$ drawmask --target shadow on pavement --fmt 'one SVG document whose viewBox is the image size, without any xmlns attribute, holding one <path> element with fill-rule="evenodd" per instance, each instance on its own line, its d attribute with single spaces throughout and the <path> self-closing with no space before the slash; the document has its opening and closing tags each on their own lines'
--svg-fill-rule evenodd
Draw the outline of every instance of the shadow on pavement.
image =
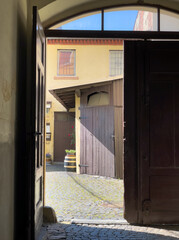
<svg viewBox="0 0 179 240">
<path fill-rule="evenodd" d="M 119 206 L 114 203 L 103 198 L 98 194 L 87 186 L 86 186 L 80 182 L 74 177 L 76 176 L 73 176 L 69 171 L 68 174 L 73 180 L 78 185 L 90 194 L 100 200 L 116 208 L 119 208 Z M 124 207 L 120 208 L 123 209 L 123 208 Z"/>
<path fill-rule="evenodd" d="M 70 224 L 66 224 L 60 223 L 61 227 L 66 233 L 66 240 L 71 239 L 87 239 L 112 240 L 122 239 L 135 240 L 133 239 L 142 240 L 172 240 L 179 239 L 179 229 L 175 226 L 171 228 L 169 227 L 160 226 L 150 227 L 143 226 L 125 225 L 114 225 L 110 226 L 110 225 L 106 226 L 98 225 L 87 225 L 89 226 Z"/>
<path fill-rule="evenodd" d="M 64 167 L 64 163 L 60 163 L 58 164 L 46 164 L 46 172 L 52 172 L 65 171 Z"/>
</svg>

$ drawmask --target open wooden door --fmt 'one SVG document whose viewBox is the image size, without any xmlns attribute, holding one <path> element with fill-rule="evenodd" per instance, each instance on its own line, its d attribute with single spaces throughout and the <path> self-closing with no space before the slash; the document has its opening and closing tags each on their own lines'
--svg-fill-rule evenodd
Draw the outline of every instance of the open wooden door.
<svg viewBox="0 0 179 240">
<path fill-rule="evenodd" d="M 43 197 L 44 171 L 43 167 L 44 163 L 44 120 L 45 86 L 45 37 L 43 31 L 42 25 L 41 25 L 37 9 L 35 6 L 33 9 L 33 38 L 32 57 L 33 61 L 32 66 L 32 104 L 34 107 L 34 111 L 32 114 L 32 119 L 34 119 L 33 127 L 34 131 L 34 141 L 33 145 L 34 149 L 34 155 L 33 168 L 34 174 L 33 185 L 32 187 L 34 191 L 32 198 L 33 203 L 34 231 L 36 237 L 41 226 L 43 221 Z"/>
<path fill-rule="evenodd" d="M 125 146 L 125 187 L 126 191 L 125 196 L 125 206 L 126 210 L 125 215 L 126 219 L 130 222 L 144 224 L 168 224 L 179 223 L 179 123 L 179 42 L 161 42 L 147 41 L 145 42 L 127 42 L 125 45 L 126 57 L 125 64 L 133 60 L 134 66 L 125 65 L 126 68 L 125 88 L 125 122 L 126 120 L 125 135 L 126 139 Z"/>
</svg>

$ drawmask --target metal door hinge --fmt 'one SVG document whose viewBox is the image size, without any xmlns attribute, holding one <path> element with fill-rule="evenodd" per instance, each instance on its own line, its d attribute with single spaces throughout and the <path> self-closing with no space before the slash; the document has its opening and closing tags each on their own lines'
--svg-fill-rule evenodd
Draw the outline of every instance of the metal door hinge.
<svg viewBox="0 0 179 240">
<path fill-rule="evenodd" d="M 43 133 L 41 132 L 36 132 L 35 131 L 34 136 L 43 136 Z"/>
<path fill-rule="evenodd" d="M 111 137 L 114 141 L 115 138 L 115 135 L 112 134 Z"/>
<path fill-rule="evenodd" d="M 79 167 L 89 167 L 89 165 L 79 164 Z"/>
<path fill-rule="evenodd" d="M 82 119 L 87 119 L 87 117 L 81 117 L 83 116 L 79 117 L 80 121 Z"/>
</svg>

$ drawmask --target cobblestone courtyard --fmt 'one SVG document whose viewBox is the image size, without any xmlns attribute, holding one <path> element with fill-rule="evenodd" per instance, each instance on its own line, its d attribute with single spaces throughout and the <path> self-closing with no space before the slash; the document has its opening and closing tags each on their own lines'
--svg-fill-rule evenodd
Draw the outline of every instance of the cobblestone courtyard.
<svg viewBox="0 0 179 240">
<path fill-rule="evenodd" d="M 58 221 L 68 221 L 75 218 L 76 219 L 121 219 L 123 215 L 123 181 L 121 180 L 95 176 L 85 175 L 77 175 L 76 173 L 68 172 L 63 171 L 63 167 L 59 165 L 47 165 L 46 180 L 46 205 L 53 207 L 56 213 Z"/>
<path fill-rule="evenodd" d="M 45 236 L 44 240 L 108 240 L 174 240 L 179 239 L 179 226 L 155 226 L 151 227 L 145 226 L 137 226 L 126 224 L 112 224 L 108 225 L 102 224 L 72 224 L 69 220 L 76 219 L 86 219 L 86 221 L 94 221 L 94 219 L 100 220 L 110 219 L 114 221 L 117 219 L 122 221 L 123 211 L 123 181 L 115 179 L 84 175 L 77 175 L 74 173 L 66 173 L 60 165 L 47 165 L 46 184 L 46 205 L 55 208 L 58 220 L 62 223 L 54 224 L 48 224 L 43 226 L 43 231 L 45 232 Z"/>
<path fill-rule="evenodd" d="M 62 223 L 58 224 L 46 225 L 44 227 L 45 231 L 47 232 L 45 240 L 62 240 L 60 239 L 67 240 L 175 240 L 179 239 L 179 226 L 157 226 L 153 227 L 139 226 L 135 226 L 127 224 L 121 225 L 98 225 L 76 224 L 72 224 Z"/>
</svg>

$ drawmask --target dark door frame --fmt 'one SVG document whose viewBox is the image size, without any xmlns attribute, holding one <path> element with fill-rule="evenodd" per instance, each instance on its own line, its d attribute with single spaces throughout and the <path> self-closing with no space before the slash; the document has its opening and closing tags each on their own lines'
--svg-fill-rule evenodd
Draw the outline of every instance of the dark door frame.
<svg viewBox="0 0 179 240">
<path fill-rule="evenodd" d="M 115 39 L 116 38 L 124 40 L 130 40 L 128 39 L 137 40 L 144 40 L 157 39 L 155 40 L 164 39 L 172 39 L 179 40 L 179 32 L 171 32 L 161 31 L 163 32 L 157 31 L 97 31 L 89 30 L 91 31 L 85 30 L 44 30 L 46 38 L 94 38 L 111 38 Z"/>
</svg>

